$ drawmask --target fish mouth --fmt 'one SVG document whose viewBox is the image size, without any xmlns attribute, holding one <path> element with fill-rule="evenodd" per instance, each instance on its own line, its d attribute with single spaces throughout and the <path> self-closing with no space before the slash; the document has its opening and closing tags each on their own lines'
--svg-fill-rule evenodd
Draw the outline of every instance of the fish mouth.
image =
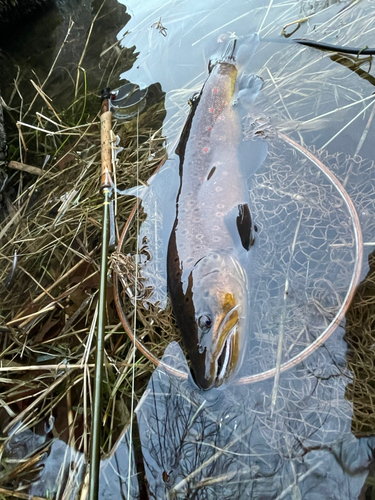
<svg viewBox="0 0 375 500">
<path fill-rule="evenodd" d="M 232 342 L 232 338 L 236 331 L 236 328 L 233 328 L 230 334 L 225 341 L 220 354 L 216 362 L 216 370 L 215 385 L 219 387 L 230 374 L 232 370 L 230 364 L 231 357 L 233 350 Z"/>
<path fill-rule="evenodd" d="M 233 318 L 233 314 L 239 307 L 239 303 L 226 314 L 221 323 L 218 330 L 218 338 L 224 337 L 225 339 L 217 356 L 215 362 L 215 376 L 214 385 L 218 387 L 229 377 L 234 370 L 236 363 L 233 363 L 233 359 L 238 358 L 238 352 L 236 352 L 236 343 L 238 345 L 235 338 L 237 332 L 238 320 L 239 320 L 238 313 Z"/>
</svg>

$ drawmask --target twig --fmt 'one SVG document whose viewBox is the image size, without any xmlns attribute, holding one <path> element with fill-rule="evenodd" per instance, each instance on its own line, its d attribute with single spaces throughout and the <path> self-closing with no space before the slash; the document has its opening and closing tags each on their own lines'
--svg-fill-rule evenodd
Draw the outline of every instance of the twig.
<svg viewBox="0 0 375 500">
<path fill-rule="evenodd" d="M 348 122 L 333 136 L 323 145 L 321 149 L 325 150 L 327 146 L 336 138 L 347 128 L 359 117 L 372 105 L 375 104 L 373 100 L 363 109 L 354 117 Z"/>
<path fill-rule="evenodd" d="M 25 372 L 26 368 L 29 371 L 58 371 L 63 370 L 67 371 L 76 370 L 81 370 L 86 367 L 91 368 L 95 366 L 94 364 L 88 364 L 82 365 L 80 362 L 79 364 L 59 363 L 60 364 L 40 365 L 28 365 L 27 367 L 23 366 L 0 366 L 0 372 Z"/>
<path fill-rule="evenodd" d="M 375 105 L 374 105 L 367 123 L 365 128 L 360 139 L 355 152 L 354 157 L 358 155 L 366 139 L 369 130 L 375 115 Z M 346 173 L 346 176 L 343 182 L 343 186 L 345 187 L 349 179 L 352 170 L 354 165 L 354 161 L 353 163 L 352 161 Z"/>
<path fill-rule="evenodd" d="M 100 6 L 91 23 L 88 35 L 87 36 L 85 45 L 82 54 L 77 66 L 80 68 L 82 67 L 82 64 L 87 48 L 92 33 L 93 27 L 103 7 L 106 2 L 106 0 L 104 0 Z M 79 76 L 79 69 L 77 72 L 75 91 L 75 97 L 76 99 L 78 94 Z"/>
<path fill-rule="evenodd" d="M 39 176 L 45 175 L 47 176 L 51 176 L 52 174 L 43 170 L 40 168 L 36 167 L 26 164 L 15 161 L 11 161 L 8 163 L 8 167 L 12 169 L 28 172 L 28 173 Z"/>
<path fill-rule="evenodd" d="M 169 494 L 175 494 L 180 490 L 200 472 L 213 462 L 219 457 L 227 452 L 233 445 L 252 431 L 252 426 L 249 426 L 249 428 L 241 434 L 237 436 L 234 440 L 214 454 L 188 475 L 170 490 Z"/>
<path fill-rule="evenodd" d="M 56 306 L 56 303 L 51 303 L 53 304 L 48 304 L 46 307 L 28 315 L 16 319 L 10 320 L 12 321 L 7 322 L 7 326 L 9 326 L 19 322 L 20 321 L 24 321 L 27 319 L 33 318 L 46 312 L 48 312 L 54 310 Z"/>
<path fill-rule="evenodd" d="M 44 293 L 48 295 L 52 300 L 56 300 L 48 293 L 47 289 L 46 291 L 43 286 L 32 276 L 23 266 L 19 265 L 18 264 L 18 269 L 20 269 L 36 283 L 37 286 L 42 289 Z M 1 254 L 0 255 L 1 256 L 7 260 L 12 263 L 14 261 L 7 256 L 2 254 Z M 0 238 L 1 240 L 1 235 Z"/>
<path fill-rule="evenodd" d="M 50 298 L 51 296 L 53 300 L 56 300 L 50 295 L 50 293 L 49 292 L 62 281 L 67 278 L 73 273 L 84 263 L 90 261 L 87 259 L 83 258 L 74 266 L 68 271 L 59 278 L 51 285 L 46 289 L 30 303 L 30 305 L 38 302 L 47 294 Z M 24 309 L 18 313 L 14 319 L 15 320 L 17 319 L 24 314 L 25 309 Z M 95 248 L 89 253 L 90 257 L 96 250 L 96 248 Z M 61 300 L 62 296 L 61 296 L 57 299 Z"/>
</svg>

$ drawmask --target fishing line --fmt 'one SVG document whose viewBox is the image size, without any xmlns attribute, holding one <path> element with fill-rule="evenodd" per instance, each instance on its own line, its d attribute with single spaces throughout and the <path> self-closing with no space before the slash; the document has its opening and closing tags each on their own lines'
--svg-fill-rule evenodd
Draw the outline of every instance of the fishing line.
<svg viewBox="0 0 375 500">
<path fill-rule="evenodd" d="M 133 331 L 133 340 L 132 347 L 133 351 L 132 356 L 132 372 L 131 395 L 130 423 L 129 430 L 129 446 L 128 469 L 128 474 L 127 497 L 129 500 L 130 494 L 131 462 L 132 456 L 131 452 L 133 444 L 133 430 L 134 408 L 135 384 L 135 372 L 136 334 L 137 299 L 138 287 L 138 266 L 140 221 L 139 214 L 139 204 L 136 202 L 136 234 L 135 267 L 135 279 L 134 302 Z M 136 129 L 136 171 L 137 193 L 137 198 L 138 200 L 139 178 L 139 108 L 137 112 Z"/>
</svg>

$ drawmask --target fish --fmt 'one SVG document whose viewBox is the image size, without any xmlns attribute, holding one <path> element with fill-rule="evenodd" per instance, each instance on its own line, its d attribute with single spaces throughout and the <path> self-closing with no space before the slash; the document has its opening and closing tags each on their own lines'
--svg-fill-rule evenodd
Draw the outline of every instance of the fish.
<svg viewBox="0 0 375 500">
<path fill-rule="evenodd" d="M 263 84 L 262 78 L 245 71 L 259 43 L 259 36 L 255 34 L 239 39 L 219 40 L 219 47 L 226 46 L 222 52 L 218 51 L 210 59 L 208 67 L 209 74 L 200 92 L 191 99 L 191 109 L 181 134 L 176 153 L 178 157 L 180 183 L 176 201 L 176 214 L 167 249 L 167 286 L 173 310 L 190 362 L 191 373 L 196 384 L 204 390 L 220 386 L 237 372 L 242 362 L 251 312 L 249 308 L 249 257 L 255 238 L 251 215 L 247 180 L 263 163 L 268 151 L 267 142 L 259 137 L 245 143 L 241 126 L 242 118 L 252 105 Z"/>
</svg>

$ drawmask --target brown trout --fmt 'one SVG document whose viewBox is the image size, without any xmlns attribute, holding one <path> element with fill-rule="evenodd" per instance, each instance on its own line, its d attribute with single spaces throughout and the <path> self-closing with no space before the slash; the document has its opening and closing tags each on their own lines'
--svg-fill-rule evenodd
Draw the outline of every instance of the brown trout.
<svg viewBox="0 0 375 500">
<path fill-rule="evenodd" d="M 262 164 L 267 153 L 267 143 L 262 140 L 248 141 L 245 154 L 239 155 L 242 138 L 240 114 L 241 100 L 251 105 L 260 89 L 262 80 L 254 75 L 245 75 L 242 66 L 244 61 L 248 62 L 259 42 L 257 34 L 241 39 L 234 39 L 229 42 L 223 55 L 209 64 L 209 75 L 200 92 L 192 101 L 190 114 L 184 127 L 176 153 L 179 157 L 180 186 L 176 202 L 176 215 L 168 246 L 167 265 L 167 281 L 173 309 L 190 361 L 194 381 L 203 389 L 219 386 L 239 368 L 244 350 L 249 310 L 249 295 L 248 256 L 253 237 L 246 178 Z"/>
</svg>

